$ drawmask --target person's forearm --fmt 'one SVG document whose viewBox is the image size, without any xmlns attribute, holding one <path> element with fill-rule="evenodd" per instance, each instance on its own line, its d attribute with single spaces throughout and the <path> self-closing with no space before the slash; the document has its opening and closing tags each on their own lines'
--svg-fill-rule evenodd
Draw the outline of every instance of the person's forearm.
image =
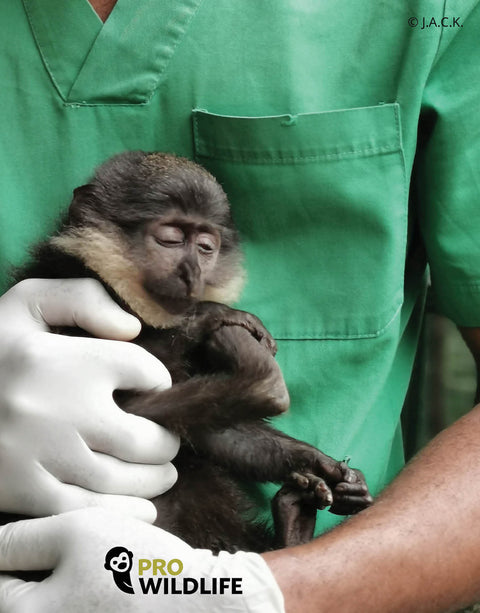
<svg viewBox="0 0 480 613">
<path fill-rule="evenodd" d="M 400 475 L 373 506 L 326 535 L 305 546 L 266 553 L 264 557 L 274 574 L 284 595 L 286 613 L 341 612 L 409 612 L 452 611 L 480 599 L 480 404 L 474 410 L 436 438 Z"/>
</svg>

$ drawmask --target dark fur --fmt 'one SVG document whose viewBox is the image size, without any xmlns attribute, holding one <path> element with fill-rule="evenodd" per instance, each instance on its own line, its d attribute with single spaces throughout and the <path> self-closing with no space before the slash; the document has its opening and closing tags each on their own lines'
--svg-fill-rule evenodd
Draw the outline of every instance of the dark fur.
<svg viewBox="0 0 480 613">
<path fill-rule="evenodd" d="M 234 551 L 238 549 L 260 551 L 301 542 L 312 538 L 316 509 L 329 505 L 333 497 L 332 513 L 353 514 L 372 503 L 362 475 L 306 444 L 283 435 L 264 420 L 287 409 L 288 397 L 283 379 L 274 358 L 275 343 L 258 318 L 215 302 L 192 300 L 178 324 L 163 330 L 145 324 L 136 342 L 162 360 L 171 372 L 174 386 L 168 391 L 137 394 L 118 393 L 117 400 L 125 410 L 151 419 L 180 435 L 184 441 L 175 463 L 179 473 L 178 482 L 171 490 L 154 501 L 158 510 L 157 524 L 181 537 L 195 547 Z M 172 209 L 220 229 L 221 243 L 217 274 L 220 285 L 237 270 L 240 256 L 237 233 L 233 225 L 227 200 L 223 191 L 210 174 L 196 164 L 171 156 L 133 152 L 114 157 L 100 168 L 89 184 L 75 190 L 69 213 L 57 234 L 64 235 L 74 228 L 92 227 L 108 233 L 112 228 L 121 230 L 132 250 L 132 258 L 140 238 L 139 230 L 147 222 L 160 218 Z M 76 256 L 69 255 L 47 241 L 33 249 L 33 261 L 17 275 L 17 280 L 29 277 L 57 278 L 90 276 L 98 278 L 125 309 L 133 310 L 95 270 L 91 270 Z M 251 481 L 284 483 L 274 502 L 275 535 L 248 519 L 250 504 L 241 485 Z M 78 329 L 66 333 L 79 334 Z"/>
</svg>

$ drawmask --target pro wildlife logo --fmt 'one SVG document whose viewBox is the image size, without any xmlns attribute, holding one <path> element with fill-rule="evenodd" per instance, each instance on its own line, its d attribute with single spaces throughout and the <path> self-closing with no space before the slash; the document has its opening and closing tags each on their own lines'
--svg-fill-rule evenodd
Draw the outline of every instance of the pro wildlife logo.
<svg viewBox="0 0 480 613">
<path fill-rule="evenodd" d="M 107 571 L 112 571 L 114 581 L 117 587 L 123 592 L 130 594 L 134 594 L 130 573 L 133 565 L 133 553 L 124 547 L 122 546 L 117 546 L 108 551 L 105 557 L 105 562 L 104 566 Z"/>
<path fill-rule="evenodd" d="M 111 571 L 115 585 L 124 593 L 131 594 L 190 595 L 196 593 L 203 595 L 243 594 L 242 577 L 207 577 L 203 576 L 199 578 L 191 577 L 180 577 L 184 569 L 183 562 L 177 558 L 168 560 L 160 558 L 138 558 L 138 576 L 136 568 L 133 574 L 133 583 L 131 573 L 134 565 L 133 560 L 133 553 L 123 546 L 117 546 L 112 548 L 106 553 L 104 567 L 107 571 Z M 136 593 L 133 586 L 134 582 L 139 589 Z"/>
</svg>

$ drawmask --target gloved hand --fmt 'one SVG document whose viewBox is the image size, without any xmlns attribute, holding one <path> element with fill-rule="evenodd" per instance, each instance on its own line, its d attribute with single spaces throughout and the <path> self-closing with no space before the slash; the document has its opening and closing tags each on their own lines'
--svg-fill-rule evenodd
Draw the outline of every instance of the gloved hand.
<svg viewBox="0 0 480 613">
<path fill-rule="evenodd" d="M 47 280 L 31 279 L 18 284 L 0 298 L 0 493 L 0 511 L 39 516 L 62 512 L 85 506 L 112 507 L 153 522 L 156 511 L 148 499 L 166 491 L 176 481 L 176 472 L 170 461 L 178 452 L 179 440 L 159 426 L 145 419 L 125 413 L 113 402 L 112 393 L 115 389 L 164 389 L 171 385 L 170 375 L 162 363 L 138 346 L 116 340 L 68 337 L 50 333 L 48 325 L 78 326 L 97 336 L 126 340 L 135 337 L 140 329 L 139 321 L 115 305 L 99 282 L 89 279 L 65 280 Z"/>
<path fill-rule="evenodd" d="M 168 613 L 212 613 L 221 612 L 278 613 L 283 611 L 283 597 L 265 561 L 259 554 L 240 552 L 233 555 L 222 551 L 218 557 L 206 550 L 195 550 L 173 535 L 143 522 L 101 509 L 84 509 L 52 517 L 22 521 L 0 528 L 0 571 L 46 569 L 54 568 L 55 572 L 41 583 L 26 582 L 6 576 L 0 576 L 0 612 L 5 613 L 96 613 L 156 613 L 160 611 Z M 202 594 L 197 591 L 191 594 L 172 594 L 171 582 L 167 595 L 161 585 L 158 594 L 142 593 L 139 571 L 139 559 L 146 560 L 141 564 L 146 567 L 148 561 L 163 559 L 165 575 L 146 570 L 142 575 L 143 581 L 176 578 L 176 590 L 183 589 L 183 578 L 189 578 L 200 582 L 203 577 L 208 590 L 212 591 L 212 579 L 216 577 L 216 587 L 219 592 L 220 578 L 238 579 L 234 587 L 243 593 L 234 594 L 229 580 L 223 580 L 225 594 Z M 124 586 L 130 585 L 134 593 L 126 593 L 117 587 L 119 583 Z M 169 574 L 169 568 L 176 573 L 181 568 L 178 561 L 184 566 L 181 572 L 175 575 Z M 114 547 L 115 559 L 105 555 Z M 130 570 L 128 551 L 134 554 Z M 128 550 L 120 555 L 119 548 Z M 195 584 L 190 580 L 189 589 Z"/>
</svg>

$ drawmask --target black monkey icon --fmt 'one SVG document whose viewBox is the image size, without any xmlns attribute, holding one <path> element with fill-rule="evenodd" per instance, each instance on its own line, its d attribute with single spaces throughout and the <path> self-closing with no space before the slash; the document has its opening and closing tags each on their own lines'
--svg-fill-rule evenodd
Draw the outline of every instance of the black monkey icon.
<svg viewBox="0 0 480 613">
<path fill-rule="evenodd" d="M 104 566 L 106 570 L 112 571 L 114 581 L 118 588 L 122 591 L 129 594 L 134 594 L 130 574 L 133 564 L 133 553 L 124 547 L 120 546 L 116 546 L 108 551 L 105 557 L 105 562 Z"/>
</svg>

